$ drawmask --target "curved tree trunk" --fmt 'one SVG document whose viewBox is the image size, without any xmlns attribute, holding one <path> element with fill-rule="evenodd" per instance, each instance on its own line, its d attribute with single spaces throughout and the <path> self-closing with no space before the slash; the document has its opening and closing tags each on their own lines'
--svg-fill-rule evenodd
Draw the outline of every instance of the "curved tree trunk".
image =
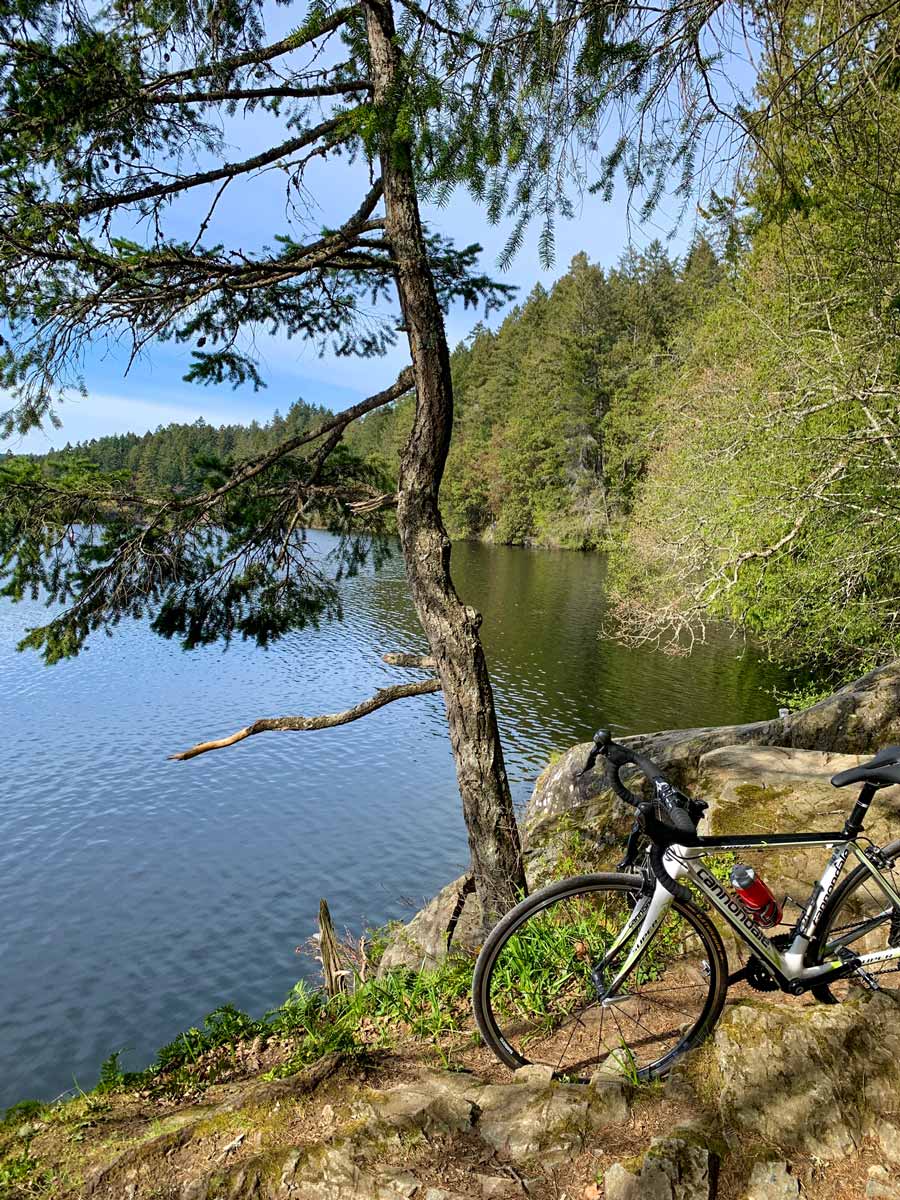
<svg viewBox="0 0 900 1200">
<path fill-rule="evenodd" d="M 443 318 L 428 261 L 414 183 L 409 145 L 392 133 L 394 122 L 387 120 L 380 151 L 386 214 L 386 232 L 396 263 L 396 280 L 412 357 L 417 397 L 413 428 L 401 460 L 397 521 L 412 597 L 433 654 L 444 693 L 448 723 L 469 840 L 475 886 L 485 922 L 491 922 L 515 903 L 526 887 L 521 850 L 499 735 L 490 681 L 478 631 L 481 615 L 460 602 L 450 575 L 451 546 L 439 512 L 438 493 L 452 432 L 453 403 L 449 356 Z M 390 0 L 364 0 L 375 102 L 385 115 L 392 111 L 402 90 L 401 62 L 394 41 L 395 30 Z"/>
</svg>

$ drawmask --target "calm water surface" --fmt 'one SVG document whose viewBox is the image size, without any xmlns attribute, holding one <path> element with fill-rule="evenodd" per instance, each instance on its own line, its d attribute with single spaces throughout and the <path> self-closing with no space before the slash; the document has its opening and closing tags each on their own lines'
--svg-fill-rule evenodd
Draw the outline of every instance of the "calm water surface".
<svg viewBox="0 0 900 1200">
<path fill-rule="evenodd" d="M 403 917 L 466 866 L 466 844 L 440 696 L 410 698 L 345 728 L 311 733 L 269 734 L 183 764 L 167 762 L 167 753 L 232 732 L 259 716 L 341 710 L 383 685 L 413 676 L 379 663 L 385 650 L 423 650 L 424 644 L 396 556 L 384 569 L 345 582 L 345 621 L 288 637 L 266 653 L 245 645 L 185 653 L 137 625 L 123 624 L 112 639 L 97 637 L 79 659 L 50 668 L 13 648 L 25 627 L 43 620 L 42 607 L 0 601 L 0 973 L 0 1108 L 26 1096 L 49 1099 L 74 1085 L 93 1086 L 101 1060 L 113 1049 L 126 1046 L 125 1066 L 143 1066 L 160 1045 L 222 1003 L 232 1002 L 256 1015 L 280 1002 L 309 964 L 293 952 L 313 932 L 319 897 L 327 896 L 337 925 L 354 928 Z M 684 659 L 602 643 L 596 635 L 604 609 L 604 564 L 595 556 L 460 544 L 453 551 L 454 572 L 462 597 L 480 609 L 514 794 L 523 805 L 549 754 L 586 738 L 602 723 L 621 733 L 657 728 L 733 722 L 775 715 L 775 674 L 724 636 Z"/>
</svg>

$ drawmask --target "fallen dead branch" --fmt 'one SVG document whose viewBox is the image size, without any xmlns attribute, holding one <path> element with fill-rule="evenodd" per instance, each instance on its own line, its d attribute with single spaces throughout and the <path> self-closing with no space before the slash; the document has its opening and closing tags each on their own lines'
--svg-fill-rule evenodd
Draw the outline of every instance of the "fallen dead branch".
<svg viewBox="0 0 900 1200">
<path fill-rule="evenodd" d="M 171 761 L 185 761 L 204 753 L 233 745 L 247 738 L 263 732 L 313 731 L 347 724 L 400 699 L 440 691 L 441 685 L 437 678 L 414 683 L 394 686 L 378 690 L 373 696 L 351 708 L 341 712 L 310 717 L 300 716 L 286 716 L 260 719 L 227 737 L 200 743 L 189 749 L 169 756 Z"/>
</svg>

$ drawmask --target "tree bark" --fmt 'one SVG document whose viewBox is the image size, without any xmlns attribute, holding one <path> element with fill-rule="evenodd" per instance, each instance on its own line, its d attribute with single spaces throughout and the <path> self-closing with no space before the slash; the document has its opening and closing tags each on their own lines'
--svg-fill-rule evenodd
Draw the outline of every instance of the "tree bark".
<svg viewBox="0 0 900 1200">
<path fill-rule="evenodd" d="M 404 90 L 403 66 L 396 42 L 391 0 L 364 0 L 375 103 L 383 121 L 380 154 L 386 217 L 385 234 L 392 247 L 399 298 L 412 356 L 417 399 L 413 427 L 400 464 L 397 521 L 412 599 L 431 649 L 442 686 L 470 850 L 475 887 L 486 925 L 508 910 L 526 890 L 519 836 L 500 741 L 489 675 L 479 635 L 480 614 L 460 601 L 450 574 L 451 545 L 439 511 L 438 494 L 452 432 L 453 403 L 450 363 L 443 318 L 431 273 L 420 218 L 409 142 L 397 133 L 395 114 Z"/>
</svg>

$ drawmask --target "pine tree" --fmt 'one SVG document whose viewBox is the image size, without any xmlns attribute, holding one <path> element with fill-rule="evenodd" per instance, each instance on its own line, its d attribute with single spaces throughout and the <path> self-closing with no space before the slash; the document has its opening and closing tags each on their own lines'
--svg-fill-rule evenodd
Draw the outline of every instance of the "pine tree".
<svg viewBox="0 0 900 1200">
<path fill-rule="evenodd" d="M 412 359 L 395 382 L 350 409 L 264 449 L 264 430 L 248 430 L 237 459 L 207 463 L 203 480 L 194 474 L 192 451 L 208 449 L 204 438 L 158 436 L 145 443 L 136 474 L 104 473 L 78 459 L 50 471 L 27 459 L 4 466 L 0 484 L 0 552 L 6 595 L 16 600 L 38 587 L 65 609 L 23 640 L 50 662 L 75 654 L 94 630 L 113 630 L 123 615 L 150 616 L 153 629 L 190 647 L 240 635 L 265 645 L 289 630 L 339 612 L 337 591 L 303 552 L 303 529 L 313 520 L 340 534 L 344 567 L 352 568 L 394 504 L 413 599 L 433 654 L 446 707 L 479 899 L 486 920 L 509 907 L 525 884 L 520 849 L 476 613 L 459 602 L 449 572 L 449 545 L 436 502 L 452 427 L 452 392 L 442 311 L 455 299 L 492 310 L 510 291 L 476 271 L 478 246 L 458 248 L 421 227 L 415 181 L 428 159 L 429 127 L 419 117 L 433 107 L 435 81 L 421 70 L 409 15 L 398 32 L 390 0 L 367 0 L 341 9 L 310 5 L 302 24 L 285 38 L 267 42 L 263 8 L 254 0 L 229 0 L 205 11 L 167 2 L 73 11 L 63 0 L 37 0 L 0 15 L 0 264 L 0 304 L 12 334 L 0 352 L 0 382 L 14 398 L 4 427 L 24 431 L 51 417 L 90 343 L 128 336 L 135 355 L 160 338 L 183 345 L 191 356 L 186 379 L 203 385 L 263 385 L 252 336 L 260 328 L 349 354 L 377 356 L 396 342 L 399 308 Z M 209 238 L 219 197 L 276 165 L 286 181 L 288 206 L 306 223 L 307 164 L 336 164 L 343 155 L 367 160 L 371 178 L 334 224 L 302 238 L 287 228 L 258 248 L 226 247 Z M 416 399 L 395 493 L 378 471 L 345 450 L 341 438 L 351 421 L 414 390 Z M 220 126 L 238 105 L 256 114 L 270 134 L 263 149 L 243 157 L 226 150 Z M 202 195 L 207 211 L 187 238 L 173 234 L 170 214 L 179 197 Z M 397 696 L 435 690 L 437 681 L 394 689 Z M 203 160 L 198 167 L 182 152 L 187 145 Z"/>
</svg>

